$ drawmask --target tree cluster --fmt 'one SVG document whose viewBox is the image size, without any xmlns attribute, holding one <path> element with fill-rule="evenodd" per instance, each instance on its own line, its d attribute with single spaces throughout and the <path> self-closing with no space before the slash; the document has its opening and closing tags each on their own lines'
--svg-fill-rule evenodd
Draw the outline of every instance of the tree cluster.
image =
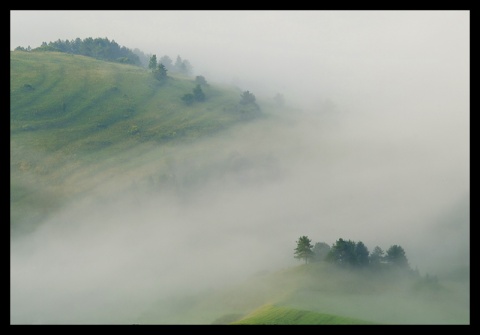
<svg viewBox="0 0 480 335">
<path fill-rule="evenodd" d="M 236 110 L 240 112 L 242 119 L 247 120 L 253 119 L 260 115 L 261 110 L 259 106 L 256 102 L 256 98 L 254 94 L 247 90 L 248 91 L 243 91 L 240 95 L 240 100 Z"/>
<path fill-rule="evenodd" d="M 206 98 L 204 93 L 200 85 L 201 84 L 197 84 L 195 88 L 193 89 L 193 93 L 188 93 L 184 95 L 181 99 L 188 105 L 190 105 L 194 103 L 195 102 L 201 102 L 205 101 Z"/>
<path fill-rule="evenodd" d="M 172 73 L 177 73 L 189 76 L 193 73 L 193 68 L 189 61 L 185 59 L 184 60 L 178 55 L 174 64 L 172 60 L 168 55 L 163 55 L 159 60 L 160 63 L 163 64 L 166 70 Z M 157 58 L 155 54 L 150 57 L 148 68 L 151 69 L 155 69 L 157 65 Z"/>
<path fill-rule="evenodd" d="M 247 90 L 242 93 L 241 96 L 240 104 L 245 105 L 251 104 L 255 104 L 256 99 L 255 95 L 250 92 Z"/>
<path fill-rule="evenodd" d="M 306 264 L 310 261 L 316 262 L 324 261 L 344 266 L 361 267 L 377 267 L 382 265 L 391 266 L 398 268 L 411 270 L 404 249 L 398 245 L 392 245 L 385 252 L 377 245 L 371 253 L 362 241 L 357 242 L 340 238 L 330 247 L 326 242 L 318 242 L 314 244 L 307 236 L 302 236 L 296 241 L 297 245 L 294 254 L 295 258 L 304 260 Z"/>
<path fill-rule="evenodd" d="M 119 45 L 113 40 L 111 41 L 107 38 L 94 38 L 89 37 L 82 40 L 79 38 L 63 41 L 59 39 L 57 41 L 48 43 L 42 42 L 41 46 L 37 48 L 31 49 L 30 46 L 28 48 L 18 47 L 14 50 L 27 51 L 52 51 L 68 53 L 82 55 L 102 60 L 136 65 L 141 66 L 141 61 L 138 55 L 130 49 Z"/>
</svg>

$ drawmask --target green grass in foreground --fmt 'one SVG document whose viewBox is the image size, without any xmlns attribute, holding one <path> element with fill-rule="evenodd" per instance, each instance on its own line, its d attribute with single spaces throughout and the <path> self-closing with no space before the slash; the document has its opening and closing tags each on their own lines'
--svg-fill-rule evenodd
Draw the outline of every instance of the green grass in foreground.
<svg viewBox="0 0 480 335">
<path fill-rule="evenodd" d="M 303 310 L 269 304 L 267 304 L 249 314 L 242 319 L 232 323 L 232 325 L 250 325 L 254 324 L 269 325 L 340 325 L 353 324 L 357 325 L 366 324 L 373 324 L 372 322 L 351 318 L 334 315 L 319 313 Z"/>
</svg>

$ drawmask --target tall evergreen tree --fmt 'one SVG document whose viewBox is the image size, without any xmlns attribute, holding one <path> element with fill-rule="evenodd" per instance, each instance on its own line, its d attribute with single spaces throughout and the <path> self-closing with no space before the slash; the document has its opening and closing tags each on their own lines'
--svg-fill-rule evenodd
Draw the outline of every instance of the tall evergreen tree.
<svg viewBox="0 0 480 335">
<path fill-rule="evenodd" d="M 409 267 L 408 260 L 405 253 L 404 249 L 401 246 L 397 245 L 392 245 L 386 252 L 385 260 L 390 264 L 400 267 L 405 268 Z"/>
<path fill-rule="evenodd" d="M 356 243 L 355 248 L 356 264 L 361 267 L 367 266 L 369 263 L 369 252 L 367 248 L 364 244 L 364 243 L 360 241 Z"/>
<path fill-rule="evenodd" d="M 376 246 L 373 250 L 369 257 L 369 260 L 370 264 L 375 266 L 380 264 L 383 262 L 384 258 L 384 253 L 383 249 L 378 246 Z"/>
<path fill-rule="evenodd" d="M 155 54 L 151 56 L 149 63 L 148 68 L 153 71 L 157 68 L 157 59 Z"/>
<path fill-rule="evenodd" d="M 297 247 L 293 250 L 295 250 L 294 254 L 294 258 L 298 259 L 302 259 L 307 263 L 309 259 L 311 259 L 313 255 L 311 240 L 306 236 L 301 236 L 297 241 Z"/>
<path fill-rule="evenodd" d="M 155 78 L 160 81 L 162 81 L 166 79 L 167 77 L 167 70 L 163 64 L 161 63 L 159 63 L 157 68 L 155 72 L 154 73 Z"/>
<path fill-rule="evenodd" d="M 328 255 L 327 256 L 326 260 L 330 262 L 342 265 L 356 265 L 356 259 L 355 250 L 356 242 L 349 240 L 347 241 L 341 238 L 340 237 L 332 247 Z"/>
</svg>

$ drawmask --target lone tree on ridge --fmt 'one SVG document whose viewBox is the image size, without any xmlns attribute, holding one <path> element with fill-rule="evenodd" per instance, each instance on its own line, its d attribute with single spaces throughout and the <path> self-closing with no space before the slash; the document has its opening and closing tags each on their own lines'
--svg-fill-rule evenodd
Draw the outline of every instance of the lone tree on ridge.
<svg viewBox="0 0 480 335">
<path fill-rule="evenodd" d="M 312 241 L 306 236 L 301 236 L 297 241 L 297 246 L 295 249 L 294 258 L 299 259 L 304 259 L 306 264 L 310 258 L 311 259 L 312 258 L 314 254 L 312 248 L 313 250 L 313 246 L 311 243 Z"/>
</svg>

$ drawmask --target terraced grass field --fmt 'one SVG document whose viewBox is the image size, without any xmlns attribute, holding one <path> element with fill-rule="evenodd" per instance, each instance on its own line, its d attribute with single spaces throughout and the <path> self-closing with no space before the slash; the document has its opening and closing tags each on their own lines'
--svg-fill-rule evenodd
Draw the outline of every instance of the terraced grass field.
<svg viewBox="0 0 480 335">
<path fill-rule="evenodd" d="M 196 84 L 193 78 L 171 75 L 166 82 L 158 82 L 148 70 L 135 66 L 101 61 L 83 56 L 52 52 L 32 52 L 12 51 L 10 58 L 10 115 L 11 221 L 12 233 L 33 227 L 69 199 L 96 186 L 99 178 L 103 180 L 113 175 L 134 175 L 137 182 L 148 177 L 144 168 L 153 161 L 165 166 L 165 151 L 179 143 L 191 143 L 243 122 L 259 116 L 259 111 L 240 104 L 240 89 L 217 86 L 213 84 L 202 87 L 207 100 L 187 106 L 180 98 L 187 93 L 191 93 Z M 158 153 L 151 155 L 153 148 Z"/>
</svg>

